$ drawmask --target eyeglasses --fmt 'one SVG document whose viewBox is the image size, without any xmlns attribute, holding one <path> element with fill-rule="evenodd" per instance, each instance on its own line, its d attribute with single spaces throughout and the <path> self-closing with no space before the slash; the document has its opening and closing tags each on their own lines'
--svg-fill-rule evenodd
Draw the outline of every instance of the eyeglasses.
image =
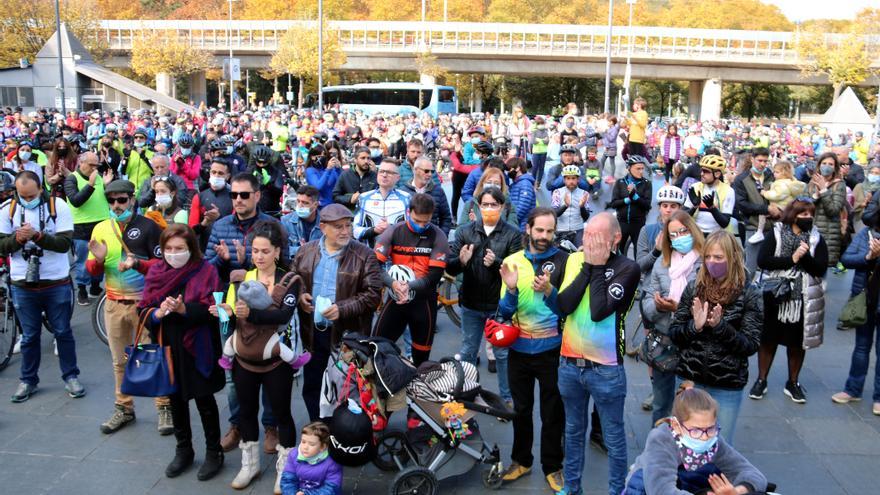
<svg viewBox="0 0 880 495">
<path fill-rule="evenodd" d="M 434 169 L 431 169 L 417 168 L 420 172 L 428 174 L 432 174 L 434 173 Z"/>
<path fill-rule="evenodd" d="M 232 191 L 234 192 L 230 192 L 230 197 L 234 200 L 239 198 L 239 197 L 244 200 L 249 200 L 253 192 L 251 191 L 236 192 Z"/>
<path fill-rule="evenodd" d="M 683 424 L 681 426 L 688 434 L 691 438 L 695 439 L 699 439 L 705 436 L 708 438 L 710 438 L 716 435 L 720 432 L 721 428 L 716 422 L 716 424 L 706 428 L 702 428 L 696 427 L 690 428 Z"/>
<path fill-rule="evenodd" d="M 390 170 L 383 170 L 382 169 L 378 170 L 378 172 L 379 175 L 399 175 L 399 172 Z"/>
<path fill-rule="evenodd" d="M 115 204 L 125 204 L 129 202 L 130 198 L 126 196 L 122 196 L 124 197 L 108 197 L 107 200 L 108 204 L 112 205 Z"/>
<path fill-rule="evenodd" d="M 689 235 L 691 235 L 689 230 L 687 227 L 683 227 L 677 231 L 669 233 L 669 238 L 672 240 Z"/>
</svg>

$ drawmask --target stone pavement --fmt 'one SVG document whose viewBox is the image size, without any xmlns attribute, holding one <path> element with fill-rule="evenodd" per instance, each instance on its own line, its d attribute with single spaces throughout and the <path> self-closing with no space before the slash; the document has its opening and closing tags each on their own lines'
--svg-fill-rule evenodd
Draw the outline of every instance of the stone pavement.
<svg viewBox="0 0 880 495">
<path fill-rule="evenodd" d="M 190 407 L 195 429 L 196 466 L 174 480 L 164 478 L 164 468 L 173 456 L 174 439 L 156 434 L 156 412 L 149 399 L 136 399 L 138 421 L 111 436 L 101 434 L 98 427 L 113 411 L 113 381 L 108 348 L 96 338 L 90 325 L 91 308 L 77 307 L 73 323 L 81 374 L 88 396 L 73 400 L 64 393 L 50 336 L 44 332 L 40 392 L 22 405 L 7 401 L 17 383 L 19 360 L 17 355 L 0 375 L 0 494 L 139 494 L 228 493 L 241 458 L 237 451 L 227 454 L 225 469 L 212 481 L 198 482 L 195 473 L 204 454 L 195 406 Z M 737 430 L 736 446 L 779 487 L 780 493 L 833 495 L 875 493 L 880 483 L 877 459 L 880 454 L 880 417 L 872 416 L 870 399 L 850 405 L 833 405 L 829 395 L 841 389 L 847 375 L 854 333 L 835 330 L 837 313 L 845 302 L 852 272 L 840 277 L 829 272 L 825 345 L 808 353 L 801 381 L 808 393 L 808 404 L 796 405 L 781 393 L 786 377 L 785 351 L 780 352 L 771 373 L 769 394 L 762 401 L 744 400 Z M 628 390 L 625 416 L 630 463 L 640 453 L 650 426 L 650 413 L 640 410 L 640 403 L 651 390 L 645 366 L 627 358 Z M 386 492 L 394 475 L 369 466 L 345 471 L 344 494 L 376 494 Z M 607 494 L 607 463 L 602 453 L 588 447 L 584 485 L 589 495 Z M 498 444 L 507 464 L 512 440 L 512 427 L 485 416 L 478 417 L 484 439 Z M 440 482 L 440 494 L 487 493 L 480 480 L 481 466 L 475 466 L 468 474 Z M 456 353 L 460 333 L 441 312 L 433 356 L 440 357 Z M 532 474 L 502 489 L 517 493 L 550 493 L 537 464 Z M 263 476 L 245 492 L 257 494 L 271 494 L 274 477 L 274 458 L 263 456 Z M 292 406 L 296 423 L 300 427 L 308 420 L 296 385 Z M 482 385 L 497 391 L 496 375 L 487 373 L 484 362 L 481 368 Z M 224 432 L 228 409 L 224 392 L 218 394 Z M 754 378 L 757 361 L 754 357 L 749 365 Z M 864 395 L 869 398 L 872 391 L 869 383 Z"/>
</svg>

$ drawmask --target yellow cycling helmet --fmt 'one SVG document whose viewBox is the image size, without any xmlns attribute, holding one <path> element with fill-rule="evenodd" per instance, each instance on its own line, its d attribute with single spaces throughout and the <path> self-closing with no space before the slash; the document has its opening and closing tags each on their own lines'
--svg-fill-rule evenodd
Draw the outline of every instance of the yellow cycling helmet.
<svg viewBox="0 0 880 495">
<path fill-rule="evenodd" d="M 701 168 L 720 171 L 724 171 L 726 164 L 725 160 L 720 156 L 712 154 L 708 154 L 702 157 L 699 164 Z"/>
</svg>

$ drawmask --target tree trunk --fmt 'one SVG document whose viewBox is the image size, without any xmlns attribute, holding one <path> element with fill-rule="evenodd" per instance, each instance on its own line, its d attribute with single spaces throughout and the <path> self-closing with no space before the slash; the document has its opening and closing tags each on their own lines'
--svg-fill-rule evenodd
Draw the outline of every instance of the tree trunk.
<svg viewBox="0 0 880 495">
<path fill-rule="evenodd" d="M 844 86 L 842 83 L 838 83 L 833 85 L 834 90 L 832 103 L 836 102 L 838 98 L 842 92 L 844 88 Z"/>
<path fill-rule="evenodd" d="M 298 110 L 302 110 L 303 104 L 303 78 L 299 76 L 298 81 Z"/>
</svg>

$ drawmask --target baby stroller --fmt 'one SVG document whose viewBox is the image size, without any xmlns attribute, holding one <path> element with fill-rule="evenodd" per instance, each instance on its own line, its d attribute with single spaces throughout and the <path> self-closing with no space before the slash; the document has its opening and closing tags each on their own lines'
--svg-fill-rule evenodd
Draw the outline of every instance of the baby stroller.
<svg viewBox="0 0 880 495">
<path fill-rule="evenodd" d="M 496 489 L 501 486 L 503 467 L 498 446 L 484 441 L 475 417 L 477 413 L 508 420 L 513 419 L 514 414 L 499 396 L 480 387 L 478 371 L 472 364 L 445 357 L 438 363 L 431 362 L 423 363 L 406 387 L 391 395 L 405 394 L 405 404 L 409 409 L 408 429 L 404 431 L 387 429 L 377 434 L 374 464 L 381 470 L 398 472 L 387 493 L 394 495 L 434 495 L 438 493 L 440 480 L 467 473 L 478 463 L 490 466 L 481 474 L 485 488 Z M 344 346 L 354 351 L 354 361 L 359 368 L 368 371 L 364 376 L 377 386 L 380 401 L 389 391 L 388 374 L 381 363 L 394 360 L 396 356 L 388 356 L 389 348 L 376 337 L 355 339 L 347 335 L 343 340 Z M 398 349 L 392 345 L 391 355 Z"/>
</svg>

